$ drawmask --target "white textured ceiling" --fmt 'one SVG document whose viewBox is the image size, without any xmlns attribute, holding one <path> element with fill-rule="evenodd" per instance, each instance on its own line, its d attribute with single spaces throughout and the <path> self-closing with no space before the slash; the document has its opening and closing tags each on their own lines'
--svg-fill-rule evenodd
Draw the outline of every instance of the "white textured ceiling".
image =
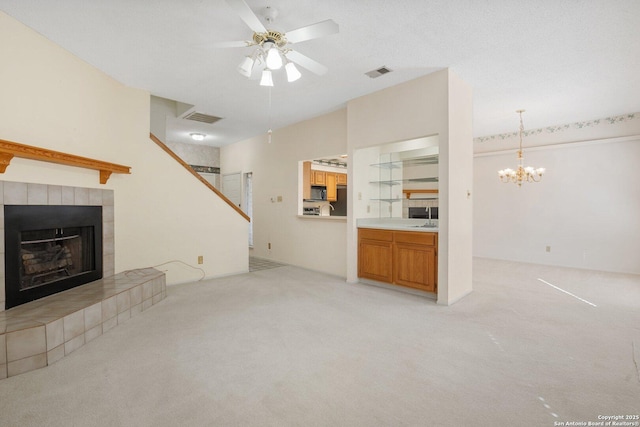
<svg viewBox="0 0 640 427">
<path fill-rule="evenodd" d="M 327 66 L 330 72 L 319 77 L 301 68 L 302 78 L 290 85 L 277 75 L 272 93 L 271 120 L 268 113 L 268 90 L 238 74 L 236 67 L 251 48 L 216 49 L 211 43 L 249 39 L 253 33 L 223 0 L 0 0 L 0 9 L 126 85 L 148 90 L 151 94 L 195 105 L 197 111 L 224 118 L 207 129 L 209 145 L 222 145 L 256 135 L 341 108 L 348 100 L 448 67 L 474 88 L 474 137 L 518 130 L 517 108 L 527 109 L 524 119 L 527 129 L 640 111 L 640 0 L 246 0 L 258 15 L 267 5 L 278 9 L 279 16 L 270 28 L 286 31 L 330 18 L 340 25 L 340 33 L 294 45 L 297 50 Z M 394 71 L 373 80 L 363 74 L 382 65 Z M 188 130 L 177 125 L 167 138 L 187 142 Z"/>
</svg>

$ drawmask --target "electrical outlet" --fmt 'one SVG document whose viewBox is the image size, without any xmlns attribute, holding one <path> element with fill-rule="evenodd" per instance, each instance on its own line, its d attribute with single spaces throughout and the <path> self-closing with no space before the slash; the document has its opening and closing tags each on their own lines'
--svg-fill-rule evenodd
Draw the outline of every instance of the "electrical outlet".
<svg viewBox="0 0 640 427">
<path fill-rule="evenodd" d="M 277 202 L 281 202 L 283 201 L 283 197 L 280 195 L 281 196 L 277 196 Z"/>
<path fill-rule="evenodd" d="M 269 241 L 268 246 L 269 251 L 271 248 L 271 244 Z"/>
<path fill-rule="evenodd" d="M 546 252 L 550 252 L 551 250 L 551 246 L 546 246 Z"/>
<path fill-rule="evenodd" d="M 370 205 L 367 205 L 367 213 L 370 213 Z"/>
<path fill-rule="evenodd" d="M 199 257 L 198 255 L 197 262 L 199 264 L 203 264 L 203 257 L 201 254 Z"/>
<path fill-rule="evenodd" d="M 362 193 L 360 192 L 358 192 L 358 200 L 362 200 Z"/>
</svg>

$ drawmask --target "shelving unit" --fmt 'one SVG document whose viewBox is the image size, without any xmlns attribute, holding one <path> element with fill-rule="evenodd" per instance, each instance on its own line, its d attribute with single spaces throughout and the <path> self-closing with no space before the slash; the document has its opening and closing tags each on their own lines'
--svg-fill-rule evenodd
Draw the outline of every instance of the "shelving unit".
<svg viewBox="0 0 640 427">
<path fill-rule="evenodd" d="M 378 197 L 373 197 L 369 199 L 379 203 L 379 217 L 393 217 L 393 209 L 392 205 L 397 202 L 402 200 L 401 186 L 402 184 L 402 176 L 403 162 L 393 159 L 394 154 L 390 154 L 381 155 L 380 162 L 369 166 L 378 170 L 377 179 L 371 180 L 370 184 L 377 186 Z"/>
<path fill-rule="evenodd" d="M 408 190 L 402 188 L 405 184 L 428 183 L 436 183 L 439 181 L 437 176 L 429 176 L 405 179 L 403 177 L 403 168 L 407 167 L 438 164 L 438 156 L 432 156 L 412 159 L 400 160 L 391 159 L 392 154 L 385 154 L 389 158 L 383 159 L 378 163 L 372 164 L 370 166 L 379 170 L 378 179 L 369 181 L 370 185 L 378 185 L 378 197 L 369 199 L 372 201 L 389 203 L 390 207 L 387 209 L 380 205 L 380 217 L 387 216 L 382 214 L 388 212 L 391 218 L 393 209 L 391 205 L 406 198 L 410 198 L 410 193 L 437 193 L 438 190 L 424 190 L 420 189 Z M 429 198 L 422 198 L 418 200 L 432 200 L 436 199 L 434 196 Z M 400 192 L 396 189 L 400 185 Z"/>
</svg>

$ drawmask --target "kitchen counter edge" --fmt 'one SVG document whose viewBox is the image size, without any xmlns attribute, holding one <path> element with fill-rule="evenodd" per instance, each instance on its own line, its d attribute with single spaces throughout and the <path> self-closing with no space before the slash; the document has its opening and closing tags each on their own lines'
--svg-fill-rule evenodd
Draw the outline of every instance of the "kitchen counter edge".
<svg viewBox="0 0 640 427">
<path fill-rule="evenodd" d="M 400 231 L 421 232 L 431 232 L 438 233 L 440 228 L 434 227 L 421 227 L 402 225 L 388 225 L 390 224 L 380 225 L 372 224 L 370 225 L 358 225 L 357 228 L 377 229 L 390 230 Z"/>
<path fill-rule="evenodd" d="M 306 219 L 323 220 L 343 221 L 346 222 L 347 218 L 347 216 L 330 216 L 310 215 L 297 215 L 298 218 Z"/>
</svg>

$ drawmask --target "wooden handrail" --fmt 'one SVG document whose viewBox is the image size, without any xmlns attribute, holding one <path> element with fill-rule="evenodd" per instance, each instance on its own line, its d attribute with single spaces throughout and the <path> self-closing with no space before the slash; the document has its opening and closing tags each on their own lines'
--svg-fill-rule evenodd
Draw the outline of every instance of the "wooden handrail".
<svg viewBox="0 0 640 427">
<path fill-rule="evenodd" d="M 100 183 L 105 184 L 113 172 L 114 173 L 130 174 L 130 167 L 112 163 L 51 150 L 0 139 L 0 173 L 4 173 L 9 165 L 13 157 L 17 157 L 66 165 L 91 169 L 98 170 L 100 174 Z"/>
<path fill-rule="evenodd" d="M 153 141 L 168 154 L 173 158 L 200 181 L 221 198 L 248 221 L 250 221 L 250 217 L 245 213 L 237 206 L 232 202 L 217 189 L 199 174 L 189 165 L 172 151 L 168 146 L 161 141 L 152 133 L 150 133 L 150 137 L 152 141 Z"/>
</svg>

